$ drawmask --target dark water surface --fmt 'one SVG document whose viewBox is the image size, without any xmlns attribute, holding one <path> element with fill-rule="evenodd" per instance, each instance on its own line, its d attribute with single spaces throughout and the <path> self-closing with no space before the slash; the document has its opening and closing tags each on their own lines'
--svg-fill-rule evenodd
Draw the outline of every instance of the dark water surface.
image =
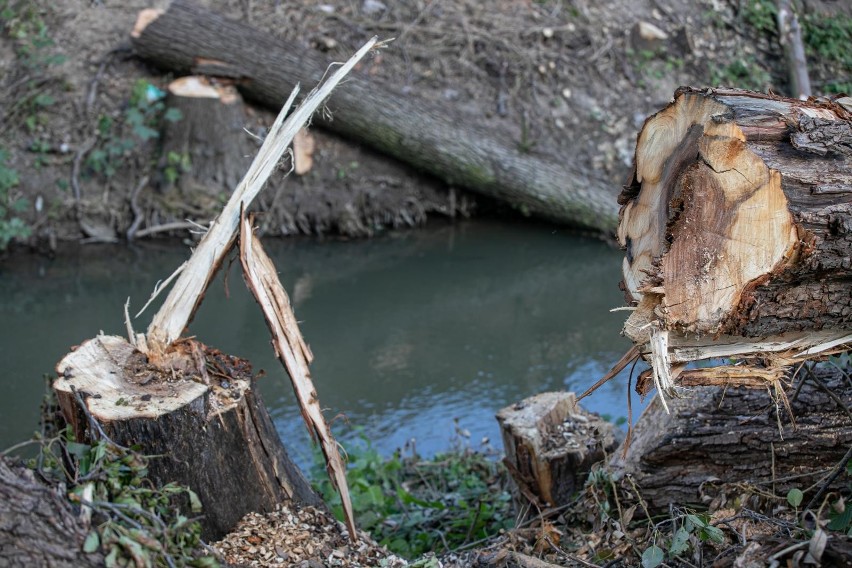
<svg viewBox="0 0 852 568">
<path fill-rule="evenodd" d="M 456 417 L 460 428 L 469 431 L 474 448 L 485 435 L 499 446 L 499 432 L 493 416 L 498 409 L 537 392 L 558 389 L 584 390 L 602 376 L 630 345 L 618 334 L 626 313 L 608 311 L 624 302 L 617 285 L 622 254 L 599 241 L 587 240 L 549 227 L 478 221 L 393 234 L 369 241 L 270 240 L 265 243 L 291 296 L 304 336 L 314 352 L 313 376 L 327 416 L 345 415 L 335 421 L 335 430 L 345 443 L 363 432 L 382 453 L 389 453 L 414 437 L 419 452 L 428 455 L 449 447 Z M 56 260 L 18 255 L 0 266 L 0 356 L 3 360 L 0 397 L 0 449 L 28 437 L 35 430 L 44 383 L 42 378 L 71 347 L 102 331 L 123 335 L 123 304 L 130 295 L 132 314 L 145 303 L 155 283 L 169 274 L 189 255 L 186 246 L 150 244 L 134 247 L 93 245 L 75 250 Z M 209 345 L 246 358 L 269 373 L 259 383 L 282 438 L 302 465 L 310 460 L 309 442 L 286 376 L 271 349 L 268 332 L 259 309 L 245 289 L 237 262 L 229 275 L 230 298 L 225 297 L 221 274 L 206 298 L 189 331 Z M 587 408 L 616 418 L 626 414 L 626 378 L 610 381 L 584 404 Z M 134 321 L 138 332 L 147 326 L 153 311 Z"/>
</svg>

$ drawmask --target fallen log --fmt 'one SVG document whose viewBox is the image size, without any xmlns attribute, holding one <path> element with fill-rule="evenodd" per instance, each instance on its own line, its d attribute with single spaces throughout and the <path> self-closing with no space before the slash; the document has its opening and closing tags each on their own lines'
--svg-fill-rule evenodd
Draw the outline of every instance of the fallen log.
<svg viewBox="0 0 852 568">
<path fill-rule="evenodd" d="M 668 399 L 669 413 L 664 409 L 661 397 L 654 397 L 637 422 L 625 458 L 621 459 L 623 448 L 618 450 L 611 465 L 620 476 L 629 475 L 638 490 L 638 494 L 654 512 L 668 512 L 670 503 L 708 505 L 715 499 L 717 506 L 740 499 L 741 505 L 759 510 L 756 504 L 744 500 L 771 498 L 783 504 L 787 492 L 794 487 L 805 491 L 803 506 L 807 505 L 821 489 L 843 489 L 847 483 L 842 476 L 826 479 L 835 469 L 845 470 L 852 441 L 852 385 L 842 371 L 828 365 L 812 369 L 809 365 L 802 368 L 791 385 L 780 391 L 739 387 L 703 386 L 690 389 L 688 396 Z M 817 498 L 816 509 L 822 504 Z"/>
<path fill-rule="evenodd" d="M 37 480 L 32 470 L 9 462 L 4 456 L 0 456 L 0 566 L 48 566 L 54 568 L 76 568 L 99 567 L 104 565 L 103 555 L 99 553 L 87 554 L 83 552 L 82 547 L 88 528 L 73 511 L 68 500 L 54 488 L 46 486 Z"/>
<path fill-rule="evenodd" d="M 474 120 L 466 121 L 447 114 L 447 109 L 396 91 L 393 87 L 356 76 L 347 80 L 347 88 L 333 94 L 327 105 L 333 117 L 317 117 L 316 122 L 327 128 L 426 171 L 445 181 L 509 203 L 522 211 L 553 220 L 605 232 L 611 232 L 616 224 L 615 194 L 606 181 L 590 178 L 587 169 L 566 159 L 558 163 L 521 152 L 505 135 L 479 127 Z M 247 25 L 233 21 L 190 2 L 177 0 L 164 13 L 143 11 L 132 34 L 134 49 L 140 57 L 167 71 L 183 74 L 190 73 L 232 78 L 246 98 L 277 107 L 295 82 L 319 82 L 329 63 L 294 45 Z"/>
<path fill-rule="evenodd" d="M 634 175 L 619 199 L 622 206 L 618 237 L 626 251 L 622 285 L 635 310 L 625 324 L 625 332 L 651 361 L 657 386 L 669 391 L 686 362 L 717 357 L 772 359 L 770 367 L 782 368 L 792 363 L 844 349 L 852 340 L 852 134 L 852 114 L 842 106 L 826 99 L 803 101 L 738 90 L 680 88 L 673 103 L 647 120 L 637 141 Z"/>
</svg>

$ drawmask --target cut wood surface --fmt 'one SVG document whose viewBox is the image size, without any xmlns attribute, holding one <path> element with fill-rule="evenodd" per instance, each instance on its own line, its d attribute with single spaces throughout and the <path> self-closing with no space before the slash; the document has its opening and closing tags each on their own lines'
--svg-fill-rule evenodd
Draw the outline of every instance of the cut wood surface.
<svg viewBox="0 0 852 568">
<path fill-rule="evenodd" d="M 583 486 L 593 464 L 603 460 L 616 446 L 613 426 L 595 414 L 587 412 L 578 405 L 573 392 L 548 392 L 539 394 L 502 409 L 496 414 L 501 430 L 505 454 L 504 460 L 516 484 L 516 501 L 523 507 L 532 504 L 538 508 L 557 507 L 567 504 Z M 533 516 L 537 511 L 527 509 Z"/>
<path fill-rule="evenodd" d="M 568 159 L 557 162 L 521 152 L 507 134 L 482 129 L 474 120 L 461 121 L 433 103 L 399 92 L 393 87 L 355 75 L 327 102 L 331 117 L 317 117 L 316 121 L 326 127 L 430 173 L 446 181 L 507 202 L 534 215 L 610 233 L 615 228 L 617 217 L 614 192 L 610 183 L 591 177 L 587 167 L 574 164 Z M 133 45 L 138 55 L 167 71 L 184 74 L 203 74 L 232 78 L 246 97 L 276 108 L 295 82 L 312 83 L 318 81 L 326 71 L 329 62 L 297 45 L 289 43 L 245 24 L 232 21 L 196 4 L 179 0 L 172 3 L 165 12 L 152 20 L 149 14 L 133 33 Z"/>
<path fill-rule="evenodd" d="M 263 249 L 259 239 L 253 234 L 252 219 L 244 216 L 241 222 L 240 239 L 240 257 L 247 286 L 260 306 L 272 335 L 272 342 L 276 353 L 289 375 L 307 427 L 313 438 L 319 441 L 328 469 L 328 475 L 339 492 L 351 541 L 358 538 L 346 478 L 346 466 L 340 454 L 339 448 L 323 415 L 318 396 L 312 381 L 309 368 L 313 356 L 302 336 L 288 296 L 281 283 L 273 262 Z"/>
<path fill-rule="evenodd" d="M 197 493 L 203 506 L 202 529 L 206 539 L 220 538 L 246 514 L 253 511 L 271 511 L 280 501 L 291 500 L 312 505 L 321 505 L 321 501 L 288 456 L 278 437 L 272 421 L 252 384 L 251 368 L 248 362 L 211 350 L 192 340 L 184 340 L 169 352 L 166 370 L 149 362 L 145 356 L 123 338 L 112 336 L 99 336 L 84 343 L 57 363 L 58 378 L 52 384 L 63 414 L 80 441 L 90 442 L 104 436 L 120 446 L 138 446 L 143 454 L 156 456 L 149 461 L 148 476 L 157 485 L 173 482 L 187 486 Z"/>
<path fill-rule="evenodd" d="M 744 356 L 774 351 L 779 364 L 788 364 L 801 358 L 840 349 L 852 338 L 852 114 L 830 100 L 804 101 L 738 90 L 681 88 L 670 106 L 648 119 L 638 137 L 634 175 L 621 197 L 622 208 L 618 236 L 626 251 L 623 283 L 628 299 L 637 306 L 625 325 L 625 333 L 646 352 L 657 353 L 654 370 L 663 384 L 677 376 L 663 376 L 673 347 L 680 346 L 681 361 L 718 356 L 713 347 L 725 344 L 730 356 Z M 787 344 L 786 352 L 772 347 Z"/>
<path fill-rule="evenodd" d="M 802 368 L 791 387 L 785 389 L 793 419 L 778 392 L 765 388 L 698 387 L 691 389 L 686 397 L 668 399 L 670 413 L 665 412 L 660 396 L 653 399 L 635 425 L 625 460 L 620 460 L 622 449 L 615 451 L 615 471 L 632 476 L 643 498 L 654 511 L 668 513 L 670 504 L 708 504 L 714 498 L 734 500 L 761 491 L 783 496 L 793 487 L 806 488 L 822 480 L 837 467 L 846 468 L 842 460 L 852 446 L 852 385 L 844 373 L 829 366 L 821 369 Z M 809 501 L 818 490 L 818 486 L 804 497 Z M 836 483 L 846 484 L 841 475 Z"/>
</svg>

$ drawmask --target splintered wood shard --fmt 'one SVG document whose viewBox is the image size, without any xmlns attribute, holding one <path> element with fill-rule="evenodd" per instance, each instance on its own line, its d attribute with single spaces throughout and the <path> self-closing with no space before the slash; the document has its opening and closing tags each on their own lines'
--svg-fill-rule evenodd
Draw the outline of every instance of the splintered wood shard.
<svg viewBox="0 0 852 568">
<path fill-rule="evenodd" d="M 623 287 L 629 300 L 637 306 L 625 324 L 624 332 L 651 360 L 654 378 L 665 391 L 678 383 L 678 372 L 671 372 L 672 365 L 720 356 L 743 358 L 769 357 L 770 365 L 781 366 L 847 349 L 852 328 L 852 113 L 828 99 L 803 101 L 738 90 L 680 88 L 671 104 L 647 120 L 637 140 L 634 174 L 619 199 L 622 206 L 618 237 L 626 252 L 623 264 Z M 709 382 L 730 381 L 735 377 L 727 371 L 684 374 L 692 384 L 703 377 Z"/>
<path fill-rule="evenodd" d="M 318 107 L 326 100 L 334 88 L 349 72 L 377 43 L 375 36 L 324 82 L 308 95 L 297 109 L 285 120 L 298 92 L 298 86 L 293 91 L 278 116 L 245 176 L 234 191 L 220 215 L 215 219 L 188 262 L 186 267 L 174 285 L 163 305 L 154 317 L 148 329 L 147 344 L 152 356 L 156 357 L 181 335 L 201 301 L 208 286 L 225 256 L 232 247 L 238 226 L 241 210 L 246 209 L 263 187 L 266 181 L 275 169 L 279 160 L 297 133 L 309 120 Z"/>
<path fill-rule="evenodd" d="M 246 283 L 262 310 L 272 335 L 272 342 L 277 356 L 289 374 L 306 425 L 312 436 L 319 441 L 328 467 L 328 474 L 340 494 L 351 540 L 357 539 L 354 517 L 345 475 L 346 467 L 340 455 L 337 443 L 323 415 L 316 391 L 311 378 L 309 366 L 313 356 L 302 336 L 287 294 L 278 277 L 274 264 L 263 249 L 259 239 L 253 233 L 251 219 L 244 216 L 241 223 L 240 238 L 240 257 Z"/>
</svg>

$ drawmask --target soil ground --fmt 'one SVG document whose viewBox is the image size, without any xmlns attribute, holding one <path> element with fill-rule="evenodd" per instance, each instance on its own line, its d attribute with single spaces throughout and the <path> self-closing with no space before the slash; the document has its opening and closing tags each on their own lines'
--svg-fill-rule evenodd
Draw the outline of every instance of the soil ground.
<svg viewBox="0 0 852 568">
<path fill-rule="evenodd" d="M 358 70 L 398 87 L 399 96 L 437 101 L 462 123 L 482 125 L 529 152 L 581 164 L 593 175 L 609 179 L 617 189 L 629 171 L 636 134 L 645 118 L 666 104 L 679 84 L 739 86 L 785 92 L 785 64 L 770 29 L 754 29 L 756 0 L 655 0 L 555 1 L 505 0 L 483 3 L 466 0 L 406 0 L 398 2 L 335 0 L 280 1 L 227 0 L 202 4 L 326 55 L 329 61 L 343 61 L 371 35 L 396 38 L 389 48 Z M 24 242 L 55 248 L 58 240 L 110 241 L 122 238 L 135 220 L 142 229 L 190 219 L 201 222 L 212 218 L 230 188 L 219 188 L 210 197 L 165 195 L 147 182 L 158 157 L 158 138 L 138 138 L 130 120 L 141 80 L 162 90 L 173 77 L 161 75 L 134 56 L 127 37 L 141 8 L 167 6 L 163 0 L 69 0 L 62 2 L 1 0 L 5 29 L 0 42 L 0 63 L 4 70 L 0 103 L 3 118 L 0 145 L 9 155 L 4 168 L 16 170 L 21 183 L 9 191 L 9 202 L 24 197 L 19 215 L 33 231 Z M 507 209 L 315 128 L 317 144 L 313 169 L 305 175 L 285 178 L 286 164 L 257 207 L 267 212 L 261 227 L 269 234 L 320 233 L 366 236 L 386 228 L 421 224 L 429 218 L 476 214 Z M 811 69 L 817 89 L 849 71 L 813 62 Z M 845 2 L 806 2 L 805 11 L 852 11 Z M 258 108 L 248 129 L 259 132 L 274 119 L 270 111 Z M 634 29 L 642 21 L 662 32 L 659 39 L 644 39 Z"/>
</svg>

